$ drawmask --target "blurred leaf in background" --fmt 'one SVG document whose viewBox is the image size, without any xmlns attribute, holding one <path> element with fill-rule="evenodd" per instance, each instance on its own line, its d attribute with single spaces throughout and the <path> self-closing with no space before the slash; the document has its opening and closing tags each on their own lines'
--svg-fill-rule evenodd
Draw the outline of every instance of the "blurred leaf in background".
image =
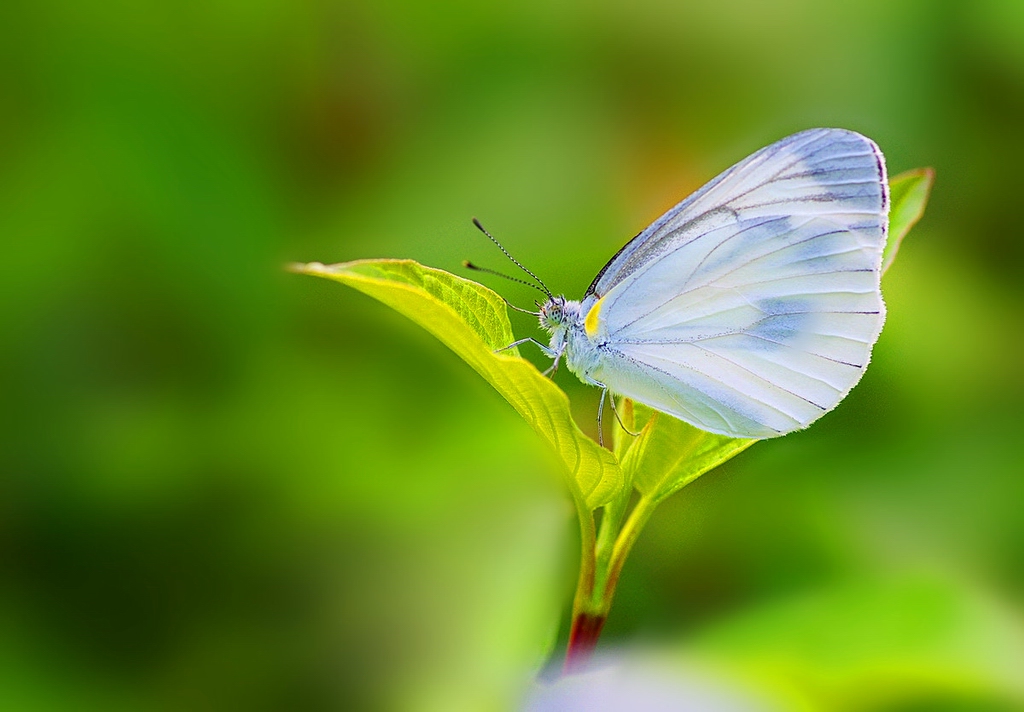
<svg viewBox="0 0 1024 712">
<path fill-rule="evenodd" d="M 454 271 L 465 257 L 492 266 L 500 259 L 468 222 L 475 214 L 557 291 L 579 296 L 601 265 L 648 221 L 728 165 L 780 137 L 810 126 L 846 126 L 876 139 L 892 173 L 930 164 L 939 176 L 926 217 L 908 238 L 885 286 L 888 320 L 865 380 L 838 409 L 809 430 L 751 449 L 666 501 L 639 540 L 623 578 L 606 638 L 682 645 L 780 604 L 918 575 L 956 582 L 1019 623 L 1024 603 L 1024 469 L 1021 454 L 1021 228 L 1015 212 L 1024 142 L 1024 9 L 1017 0 L 864 2 L 572 3 L 283 2 L 129 3 L 12 1 L 0 6 L 0 448 L 0 701 L 10 709 L 498 709 L 516 704 L 547 652 L 574 579 L 571 508 L 553 482 L 551 457 L 512 410 L 441 344 L 366 297 L 280 272 L 285 261 L 409 258 Z M 597 395 L 560 373 L 579 423 L 592 422 Z M 935 637 L 869 654 L 877 667 L 896 666 Z M 967 615 L 973 646 L 1019 655 Z M 941 689 L 905 698 L 903 709 L 952 707 Z M 852 618 L 830 631 L 838 648 L 858 631 Z M 502 294 L 526 307 L 534 295 L 503 283 Z M 774 627 L 744 648 L 772 651 Z M 530 318 L 515 316 L 516 335 L 536 335 Z M 749 653 L 720 648 L 740 665 Z"/>
</svg>

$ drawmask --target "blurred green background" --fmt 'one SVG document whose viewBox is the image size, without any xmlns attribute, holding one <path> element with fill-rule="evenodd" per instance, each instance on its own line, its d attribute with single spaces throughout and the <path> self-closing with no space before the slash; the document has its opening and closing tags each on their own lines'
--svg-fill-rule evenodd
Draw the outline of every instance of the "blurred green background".
<svg viewBox="0 0 1024 712">
<path fill-rule="evenodd" d="M 883 285 L 890 316 L 864 381 L 840 407 L 808 431 L 758 445 L 669 500 L 654 517 L 626 567 L 604 641 L 609 648 L 643 644 L 716 665 L 829 710 L 1021 709 L 1024 690 L 1024 465 L 1022 434 L 1020 166 L 1024 163 L 1024 2 L 924 0 L 567 3 L 206 1 L 176 3 L 8 0 L 0 12 L 0 708 L 15 710 L 158 710 L 501 709 L 516 705 L 563 630 L 576 568 L 575 522 L 551 458 L 505 403 L 443 346 L 381 305 L 340 286 L 282 272 L 284 262 L 404 256 L 459 273 L 462 258 L 505 270 L 503 259 L 469 224 L 474 214 L 556 290 L 578 297 L 605 261 L 652 218 L 729 165 L 772 140 L 811 126 L 840 126 L 866 133 L 883 147 L 891 174 L 928 164 L 938 171 L 931 205 Z M 591 429 L 597 394 L 560 372 L 579 421 Z M 537 295 L 493 279 L 491 285 L 524 307 Z M 514 315 L 517 334 L 536 335 L 529 319 Z"/>
</svg>

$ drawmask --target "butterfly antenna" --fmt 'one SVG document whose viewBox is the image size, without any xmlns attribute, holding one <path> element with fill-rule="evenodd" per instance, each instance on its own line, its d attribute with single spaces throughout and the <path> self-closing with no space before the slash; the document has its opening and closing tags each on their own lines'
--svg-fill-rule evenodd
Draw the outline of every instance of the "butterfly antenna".
<svg viewBox="0 0 1024 712">
<path fill-rule="evenodd" d="M 497 271 L 483 267 L 479 267 L 466 259 L 461 263 L 464 267 L 478 271 L 484 271 L 489 275 L 496 275 L 512 282 L 517 282 L 522 285 L 533 288 L 540 292 L 544 290 L 536 285 L 504 275 Z M 531 317 L 541 317 L 541 311 L 532 311 L 517 306 L 500 294 L 499 295 L 509 308 L 526 313 Z M 534 303 L 540 308 L 541 306 L 535 299 Z"/>
<path fill-rule="evenodd" d="M 513 304 L 506 298 L 502 295 L 499 295 L 505 303 L 507 307 L 515 311 L 533 316 L 538 318 L 542 315 L 539 311 L 535 312 L 530 311 L 519 307 Z"/>
<path fill-rule="evenodd" d="M 550 298 L 554 296 L 543 281 L 535 274 L 512 256 L 482 225 L 477 218 L 473 217 L 472 221 L 477 228 L 493 242 L 494 242 L 506 257 L 527 274 L 539 283 L 543 287 L 542 291 Z"/>
<path fill-rule="evenodd" d="M 474 264 L 467 259 L 464 259 L 461 264 L 468 269 L 472 269 L 476 271 L 480 271 L 489 275 L 493 275 L 517 284 L 524 285 L 531 287 L 544 294 L 549 294 L 532 282 L 526 282 L 526 280 L 520 280 L 501 273 L 496 269 L 489 269 L 486 267 L 482 267 L 478 264 Z"/>
</svg>

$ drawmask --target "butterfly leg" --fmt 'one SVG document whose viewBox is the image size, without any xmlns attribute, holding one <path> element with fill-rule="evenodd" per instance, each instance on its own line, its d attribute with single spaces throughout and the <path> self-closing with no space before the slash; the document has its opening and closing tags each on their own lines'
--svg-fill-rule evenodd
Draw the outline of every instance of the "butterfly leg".
<svg viewBox="0 0 1024 712">
<path fill-rule="evenodd" d="M 537 346 L 545 355 L 553 360 L 552 365 L 541 374 L 547 376 L 552 376 L 557 372 L 560 360 L 564 352 L 564 348 L 558 351 L 552 349 L 538 341 L 528 337 L 514 342 L 504 347 L 495 350 L 493 353 L 499 353 L 520 345 L 531 343 Z"/>
<path fill-rule="evenodd" d="M 544 354 L 550 358 L 555 359 L 561 354 L 552 349 L 533 338 L 528 337 L 514 342 L 504 347 L 494 350 L 495 354 L 500 353 L 515 347 L 528 343 L 532 343 L 539 347 Z"/>
<path fill-rule="evenodd" d="M 614 415 L 620 426 L 624 432 L 633 437 L 636 437 L 640 435 L 640 432 L 634 432 L 625 426 L 619 414 L 615 405 L 614 395 L 610 400 L 610 404 Z"/>
<path fill-rule="evenodd" d="M 557 372 L 560 362 L 561 357 L 564 352 L 564 348 L 563 350 L 556 352 L 553 358 L 553 362 L 551 366 L 542 373 L 542 375 L 553 378 L 554 374 Z"/>
<path fill-rule="evenodd" d="M 598 415 L 598 422 L 599 444 L 603 445 L 603 409 L 605 400 L 608 395 L 608 387 L 604 384 L 598 381 L 592 379 L 588 379 L 590 383 L 602 389 L 601 397 L 599 402 Z M 615 406 L 614 396 L 611 396 L 610 401 L 611 409 L 623 431 L 634 437 L 639 436 L 640 432 L 634 432 L 625 426 Z"/>
</svg>

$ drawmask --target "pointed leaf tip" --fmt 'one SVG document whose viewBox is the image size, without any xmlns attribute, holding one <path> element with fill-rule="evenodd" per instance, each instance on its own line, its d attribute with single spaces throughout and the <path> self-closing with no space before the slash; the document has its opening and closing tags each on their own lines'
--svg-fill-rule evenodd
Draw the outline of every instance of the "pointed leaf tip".
<svg viewBox="0 0 1024 712">
<path fill-rule="evenodd" d="M 496 293 L 477 283 L 441 270 L 425 267 L 411 260 L 362 260 L 326 266 L 319 263 L 289 265 L 288 270 L 334 280 L 354 288 L 393 308 L 424 328 L 445 344 L 492 385 L 557 454 L 566 471 L 566 479 L 574 497 L 595 508 L 609 501 L 621 488 L 621 471 L 614 455 L 586 436 L 572 419 L 567 396 L 529 362 L 521 358 L 515 348 L 495 353 L 515 340 L 504 300 Z"/>
<path fill-rule="evenodd" d="M 904 172 L 889 180 L 890 195 L 889 236 L 883 252 L 882 265 L 882 274 L 886 272 L 892 264 L 906 235 L 924 214 L 934 181 L 936 171 L 928 166 Z"/>
</svg>

